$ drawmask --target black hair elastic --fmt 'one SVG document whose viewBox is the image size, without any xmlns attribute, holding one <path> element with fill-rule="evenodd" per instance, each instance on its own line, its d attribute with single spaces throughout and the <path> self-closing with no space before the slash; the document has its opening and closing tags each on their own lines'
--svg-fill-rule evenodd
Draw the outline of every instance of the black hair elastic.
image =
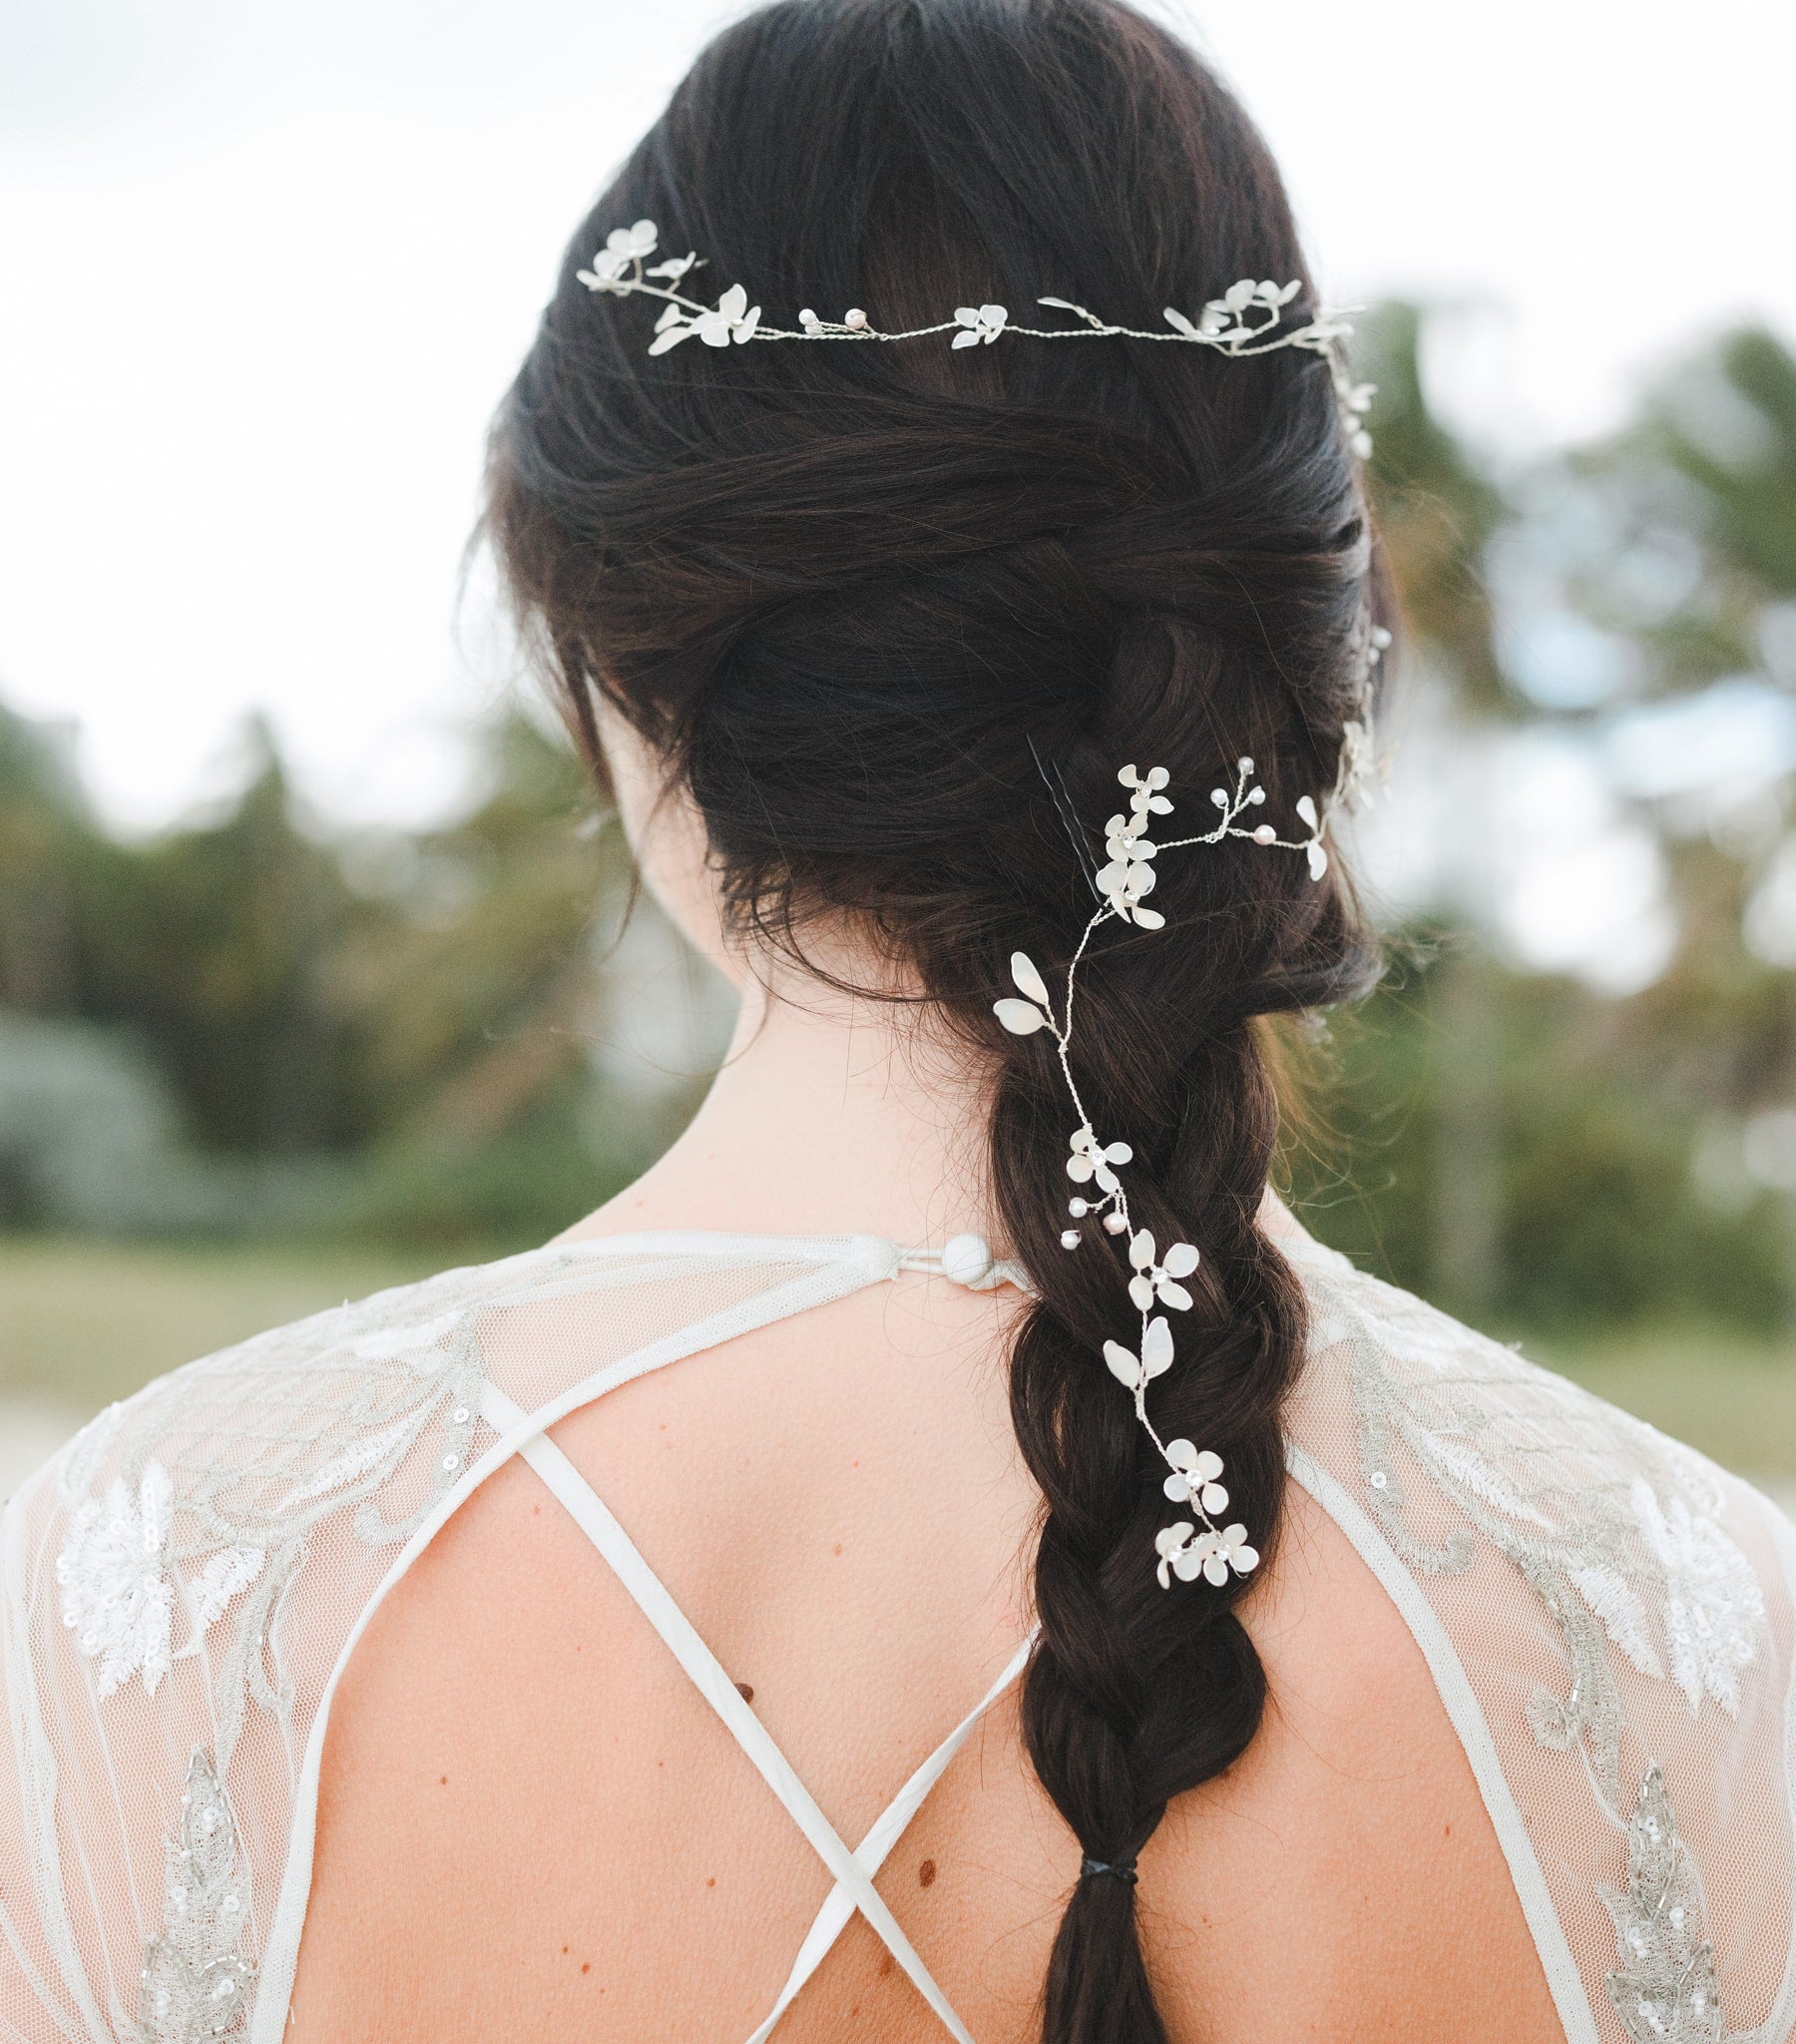
<svg viewBox="0 0 1796 2044">
<path fill-rule="evenodd" d="M 1137 1877 L 1134 1859 L 1113 1863 L 1097 1860 L 1088 1856 L 1083 1859 L 1081 1879 L 1102 1876 L 1114 1877 L 1132 1885 L 1136 1883 Z"/>
</svg>

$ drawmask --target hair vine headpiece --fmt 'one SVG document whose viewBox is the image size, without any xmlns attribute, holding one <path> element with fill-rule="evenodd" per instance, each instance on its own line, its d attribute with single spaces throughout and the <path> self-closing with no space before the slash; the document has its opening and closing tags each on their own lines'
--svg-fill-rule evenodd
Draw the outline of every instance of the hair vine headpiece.
<svg viewBox="0 0 1796 2044">
<path fill-rule="evenodd" d="M 1128 814 L 1111 816 L 1106 828 L 1107 863 L 1095 871 L 1064 785 L 1036 759 L 1101 904 L 1086 925 L 1069 965 L 1059 1020 L 1040 971 L 1025 952 L 1012 953 L 1011 969 L 1019 995 L 994 1004 L 1003 1027 L 1019 1036 L 1050 1032 L 1079 1124 L 1070 1139 L 1067 1175 L 1080 1188 L 1068 1209 L 1075 1223 L 1098 1216 L 1106 1233 L 1128 1237 L 1129 1296 L 1140 1317 L 1137 1349 L 1105 1341 L 1106 1364 L 1133 1398 L 1135 1415 L 1167 1465 L 1164 1494 L 1193 1515 L 1163 1527 L 1155 1538 L 1159 1584 L 1203 1578 L 1215 1587 L 1250 1572 L 1260 1560 L 1243 1523 L 1216 1523 L 1229 1506 L 1221 1456 L 1186 1439 L 1163 1440 L 1146 1412 L 1146 1385 L 1172 1367 L 1174 1346 L 1167 1319 L 1155 1306 L 1183 1312 L 1194 1302 L 1183 1281 L 1200 1266 L 1197 1247 L 1177 1241 L 1161 1252 L 1151 1232 L 1133 1227 L 1120 1170 L 1133 1160 L 1129 1144 L 1098 1140 L 1070 1063 L 1078 969 L 1098 928 L 1115 919 L 1148 931 L 1164 927 L 1165 916 L 1147 904 L 1160 852 L 1236 839 L 1305 855 L 1312 880 L 1324 877 L 1330 856 L 1323 840 L 1336 805 L 1357 793 L 1368 795 L 1372 759 L 1370 710 L 1372 673 L 1392 639 L 1362 603 L 1347 654 L 1357 713 L 1344 723 L 1336 784 L 1324 801 L 1304 793 L 1293 806 L 1307 835 L 1282 838 L 1271 823 L 1242 820 L 1266 801 L 1250 757 L 1238 760 L 1234 786 L 1211 790 L 1218 819 L 1210 831 L 1158 844 L 1147 836 L 1151 818 L 1171 812 L 1166 769 L 1124 766 L 1117 777 L 1130 790 Z M 1339 312 L 1322 311 L 1287 329 L 1285 315 L 1302 284 L 1242 278 L 1191 317 L 1168 305 L 1163 329 L 1142 330 L 1104 320 L 1072 299 L 1043 295 L 1038 304 L 1073 314 L 1081 324 L 1042 329 L 1015 324 L 1000 303 L 957 307 L 951 319 L 901 331 L 880 330 L 859 307 L 834 320 L 801 309 L 795 330 L 769 325 L 739 282 L 723 291 L 713 307 L 676 288 L 702 260 L 692 253 L 647 264 L 660 246 L 656 223 L 645 220 L 615 231 L 577 279 L 594 293 L 651 296 L 664 302 L 648 352 L 658 356 L 694 337 L 714 349 L 756 341 L 899 343 L 949 332 L 953 349 L 992 344 L 1008 335 L 1051 341 L 1119 337 L 1202 347 L 1233 360 L 1296 347 L 1326 360 L 1348 445 L 1362 461 L 1373 451 L 1365 419 L 1376 386 L 1353 381 L 1343 348 L 1353 328 Z M 1087 1872 L 1134 1876 L 1123 1866 L 1087 1862 Z M 1060 1237 L 1069 1251 L 1084 1240 L 1076 1226 Z"/>
<path fill-rule="evenodd" d="M 1137 1348 L 1107 1339 L 1102 1352 L 1111 1371 L 1133 1396 L 1135 1416 L 1166 1463 L 1165 1495 L 1194 1515 L 1163 1527 L 1155 1537 L 1158 1583 L 1202 1577 L 1215 1587 L 1250 1572 L 1260 1559 L 1242 1522 L 1216 1523 L 1229 1506 L 1221 1456 L 1182 1437 L 1164 1441 L 1146 1411 L 1146 1385 L 1172 1367 L 1175 1347 L 1167 1318 L 1155 1306 L 1183 1312 L 1194 1302 L 1183 1281 L 1200 1267 L 1198 1249 L 1178 1241 L 1161 1251 L 1151 1231 L 1134 1229 L 1120 1169 L 1133 1161 L 1129 1144 L 1098 1138 L 1070 1065 L 1079 969 L 1094 935 L 1106 921 L 1122 920 L 1144 930 L 1161 929 L 1166 918 L 1144 901 L 1156 883 L 1155 860 L 1163 852 L 1233 839 L 1304 854 L 1312 880 L 1325 876 L 1330 858 L 1324 839 L 1336 806 L 1364 788 L 1371 747 L 1363 724 L 1347 725 L 1335 787 L 1323 805 L 1306 793 L 1293 806 L 1308 834 L 1282 838 L 1273 824 L 1243 820 L 1266 802 L 1251 757 L 1237 760 L 1234 785 L 1211 789 L 1218 820 L 1208 832 L 1157 843 L 1147 835 L 1153 817 L 1171 814 L 1166 768 L 1122 766 L 1117 779 L 1130 791 L 1128 813 L 1112 815 L 1106 826 L 1107 863 L 1094 876 L 1102 904 L 1088 921 L 1068 967 L 1059 1019 L 1040 970 L 1026 952 L 1013 952 L 1010 972 L 1018 993 L 993 1004 L 1000 1023 L 1016 1036 L 1050 1032 L 1079 1125 L 1072 1133 L 1066 1174 L 1082 1190 L 1068 1204 L 1075 1224 L 1097 1216 L 1107 1234 L 1128 1237 L 1128 1295 L 1140 1318 Z M 1390 642 L 1390 634 L 1372 627 L 1365 652 L 1370 667 Z M 1065 1250 L 1079 1249 L 1084 1235 L 1076 1225 L 1060 1237 Z"/>
<path fill-rule="evenodd" d="M 1363 459 L 1372 453 L 1364 419 L 1377 386 L 1354 382 L 1342 348 L 1352 326 L 1338 311 L 1320 311 L 1300 325 L 1282 331 L 1285 307 L 1300 293 L 1300 281 L 1240 279 L 1205 304 L 1195 320 L 1168 305 L 1163 329 L 1135 329 L 1104 320 L 1071 299 L 1042 295 L 1036 303 L 1075 314 L 1084 324 L 1037 329 L 1012 323 L 1007 307 L 993 303 L 957 307 L 951 319 L 890 333 L 874 326 L 863 308 L 850 308 L 836 321 L 804 308 L 796 330 L 767 325 L 739 282 L 723 292 L 714 307 L 685 295 L 675 286 L 704 260 L 691 253 L 645 266 L 660 245 L 657 224 L 644 220 L 614 231 L 577 279 L 594 293 L 652 296 L 665 302 L 648 352 L 657 356 L 693 337 L 718 348 L 755 341 L 896 342 L 951 332 L 953 349 L 993 343 L 1006 333 L 1043 341 L 1118 337 L 1200 346 L 1237 360 L 1293 346 L 1325 358 L 1352 451 Z"/>
</svg>

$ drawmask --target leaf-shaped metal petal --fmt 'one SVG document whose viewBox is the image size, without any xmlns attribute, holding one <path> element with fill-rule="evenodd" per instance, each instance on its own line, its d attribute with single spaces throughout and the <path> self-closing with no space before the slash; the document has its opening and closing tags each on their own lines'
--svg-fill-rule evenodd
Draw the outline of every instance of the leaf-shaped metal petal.
<svg viewBox="0 0 1796 2044">
<path fill-rule="evenodd" d="M 1007 997 L 994 1003 L 994 1012 L 1007 1030 L 1020 1036 L 1032 1034 L 1049 1026 L 1048 1017 L 1031 1002 Z"/>
<path fill-rule="evenodd" d="M 1298 798 L 1295 805 L 1296 813 L 1313 831 L 1318 825 L 1318 814 L 1314 800 L 1310 795 L 1304 794 Z"/>
<path fill-rule="evenodd" d="M 1104 1356 L 1113 1374 L 1129 1390 L 1137 1389 L 1142 1381 L 1141 1367 L 1133 1353 L 1114 1340 L 1107 1340 L 1104 1345 Z"/>
<path fill-rule="evenodd" d="M 1163 315 L 1167 322 L 1183 335 L 1193 338 L 1197 337 L 1197 330 L 1188 317 L 1175 308 L 1168 306 L 1163 309 Z"/>
<path fill-rule="evenodd" d="M 1168 1276 L 1178 1278 L 1189 1276 L 1198 1268 L 1200 1260 L 1199 1252 L 1191 1245 L 1184 1243 L 1175 1243 L 1168 1246 L 1161 1266 Z"/>
<path fill-rule="evenodd" d="M 1163 1316 L 1156 1316 L 1148 1324 L 1144 1335 L 1141 1360 L 1145 1376 L 1151 1378 L 1163 1373 L 1171 1364 L 1174 1354 L 1173 1343 L 1167 1322 Z"/>
<path fill-rule="evenodd" d="M 1129 1247 L 1129 1261 L 1136 1271 L 1148 1270 L 1155 1262 L 1155 1240 L 1150 1231 L 1142 1230 L 1133 1235 Z"/>
<path fill-rule="evenodd" d="M 1050 1008 L 1049 995 L 1044 981 L 1038 969 L 1027 954 L 1019 950 L 1012 953 L 1010 962 L 1013 981 L 1024 995 L 1044 1009 Z"/>
</svg>

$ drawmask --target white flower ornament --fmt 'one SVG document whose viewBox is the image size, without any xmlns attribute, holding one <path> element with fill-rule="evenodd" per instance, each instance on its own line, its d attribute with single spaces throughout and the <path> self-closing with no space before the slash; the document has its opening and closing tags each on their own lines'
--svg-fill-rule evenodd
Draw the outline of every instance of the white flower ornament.
<svg viewBox="0 0 1796 2044">
<path fill-rule="evenodd" d="M 1128 793 L 1128 813 L 1112 815 L 1105 828 L 1109 863 L 1093 876 L 1101 904 L 1088 922 L 1070 962 L 1059 1014 L 1043 974 L 1026 952 L 1012 953 L 1010 974 L 1017 992 L 993 1003 L 997 1018 L 1012 1035 L 1050 1035 L 1079 1124 L 1070 1135 L 1066 1174 L 1081 1190 L 1067 1205 L 1075 1225 L 1094 1217 L 1111 1236 L 1127 1236 L 1128 1295 L 1139 1316 L 1139 1337 L 1133 1348 L 1112 1338 L 1103 1343 L 1105 1365 L 1134 1400 L 1135 1415 L 1165 1462 L 1164 1494 L 1197 1515 L 1161 1529 L 1155 1540 L 1157 1579 L 1162 1587 L 1200 1577 L 1215 1587 L 1252 1571 L 1259 1559 L 1242 1524 L 1215 1524 L 1229 1503 L 1220 1455 L 1181 1439 L 1162 1441 L 1147 1410 L 1146 1391 L 1176 1360 L 1169 1321 L 1155 1306 L 1186 1312 L 1194 1300 L 1184 1281 L 1200 1268 L 1200 1253 L 1192 1243 L 1172 1242 L 1162 1254 L 1152 1231 L 1132 1227 L 1122 1170 L 1134 1160 L 1129 1144 L 1097 1138 L 1069 1061 L 1079 968 L 1094 934 L 1107 921 L 1122 921 L 1150 931 L 1164 927 L 1165 917 L 1141 904 L 1156 880 L 1155 861 L 1164 852 L 1236 839 L 1305 855 L 1312 879 L 1325 876 L 1329 859 L 1323 839 L 1334 800 L 1341 798 L 1351 764 L 1344 744 L 1341 773 L 1327 810 L 1306 793 L 1293 806 L 1308 834 L 1283 838 L 1272 824 L 1247 820 L 1266 803 L 1251 757 L 1237 760 L 1234 784 L 1211 790 L 1217 821 L 1202 834 L 1155 844 L 1145 836 L 1151 818 L 1172 813 L 1166 769 L 1123 766 L 1117 777 Z M 1223 305 L 1219 317 L 1269 302 L 1257 284 L 1239 306 Z M 1086 1238 L 1078 1225 L 1063 1232 L 1062 1245 L 1075 1251 Z M 1366 643 L 1373 660 L 1380 649 L 1369 636 Z"/>
<path fill-rule="evenodd" d="M 662 354 L 680 342 L 695 336 L 707 345 L 719 348 L 753 339 L 759 326 L 760 307 L 748 307 L 746 290 L 737 283 L 723 292 L 715 308 L 699 307 L 688 313 L 677 303 L 670 303 L 657 322 L 657 335 L 649 350 L 652 355 Z"/>
<path fill-rule="evenodd" d="M 655 223 L 645 220 L 632 227 L 613 230 L 608 237 L 606 247 L 595 255 L 591 269 L 577 271 L 577 279 L 591 289 L 602 289 L 615 284 L 628 276 L 644 257 L 657 249 L 658 233 Z"/>
<path fill-rule="evenodd" d="M 1101 1191 L 1115 1196 L 1120 1190 L 1120 1182 L 1113 1167 L 1132 1161 L 1132 1148 L 1124 1142 L 1100 1145 L 1088 1126 L 1074 1132 L 1070 1140 L 1071 1153 L 1066 1168 L 1068 1176 L 1078 1184 L 1095 1182 Z"/>
<path fill-rule="evenodd" d="M 984 343 L 988 345 L 996 341 L 1005 329 L 1008 316 L 1006 306 L 987 303 L 977 307 L 963 306 L 956 309 L 955 321 L 963 330 L 956 333 L 951 343 L 952 348 L 958 349 Z"/>
<path fill-rule="evenodd" d="M 1129 1259 L 1135 1274 L 1129 1281 L 1130 1298 L 1141 1311 L 1149 1310 L 1155 1301 L 1178 1310 L 1188 1310 L 1193 1302 L 1190 1292 L 1177 1280 L 1194 1273 L 1200 1264 L 1199 1252 L 1191 1245 L 1177 1242 L 1168 1247 L 1163 1261 L 1157 1261 L 1155 1238 L 1148 1230 L 1136 1233 L 1129 1245 Z"/>
<path fill-rule="evenodd" d="M 1218 1480 L 1223 1471 L 1223 1460 L 1211 1450 L 1197 1451 L 1189 1440 L 1180 1438 L 1167 1443 L 1164 1452 L 1171 1469 L 1163 1484 L 1165 1495 L 1175 1503 L 1188 1504 L 1211 1516 L 1225 1510 L 1229 1501 L 1227 1491 Z"/>
<path fill-rule="evenodd" d="M 1006 334 L 1053 341 L 1118 337 L 1198 346 L 1234 359 L 1293 347 L 1326 360 L 1343 427 L 1354 453 L 1364 460 L 1372 450 L 1363 420 L 1375 386 L 1353 382 L 1342 349 L 1353 328 L 1339 312 L 1319 311 L 1286 324 L 1287 310 L 1302 291 L 1301 280 L 1239 279 L 1206 303 L 1195 321 L 1174 307 L 1165 307 L 1163 328 L 1137 329 L 1104 320 L 1073 299 L 1040 295 L 1038 305 L 1075 314 L 1080 324 L 1038 329 L 1012 323 L 1007 307 L 993 303 L 957 307 L 952 318 L 911 329 L 888 331 L 877 328 L 863 308 L 851 308 L 838 320 L 824 319 L 808 306 L 799 312 L 796 329 L 741 320 L 747 293 L 735 313 L 685 297 L 674 286 L 700 258 L 690 255 L 646 268 L 644 259 L 658 248 L 657 224 L 645 220 L 611 232 L 589 268 L 577 271 L 577 280 L 596 293 L 657 296 L 667 301 L 650 353 L 664 353 L 694 332 L 717 346 L 750 340 L 896 342 L 950 333 L 952 349 L 991 344 Z M 722 325 L 700 326 L 701 319 L 720 317 Z"/>
</svg>

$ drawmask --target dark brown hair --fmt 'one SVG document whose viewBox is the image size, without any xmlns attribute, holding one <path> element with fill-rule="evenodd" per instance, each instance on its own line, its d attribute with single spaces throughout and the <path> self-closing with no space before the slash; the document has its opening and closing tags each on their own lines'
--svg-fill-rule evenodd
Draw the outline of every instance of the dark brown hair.
<svg viewBox="0 0 1796 2044">
<path fill-rule="evenodd" d="M 1208 792 L 1242 753 L 1256 760 L 1274 820 L 1334 784 L 1344 721 L 1355 713 L 1355 629 L 1368 593 L 1370 534 L 1324 362 L 1294 349 L 1240 362 L 1147 341 L 684 345 L 651 359 L 652 302 L 592 296 L 574 276 L 613 227 L 652 218 L 669 253 L 700 252 L 709 296 L 740 278 L 777 325 L 859 304 L 887 329 L 926 323 L 960 303 L 1069 295 L 1134 327 L 1198 306 L 1238 278 L 1306 275 L 1284 193 L 1263 144 L 1233 99 L 1180 43 L 1116 0 L 783 0 L 726 31 L 702 55 L 580 232 L 494 435 L 489 523 L 520 611 L 541 635 L 573 725 L 600 766 L 591 692 L 600 691 L 668 758 L 698 803 L 735 917 L 800 950 L 809 918 L 848 915 L 919 982 L 935 1012 L 990 1064 L 990 1169 L 1004 1227 L 1040 1291 L 1010 1358 L 1014 1427 L 1046 1502 L 1033 1586 L 1042 1632 L 1023 1696 L 1026 1742 L 1039 1775 L 1091 1860 L 1131 1863 L 1173 1796 L 1226 1769 L 1255 1736 L 1266 1685 L 1235 1606 L 1246 1585 L 1155 1584 L 1163 1468 L 1101 1357 L 1106 1337 L 1134 1341 L 1120 1246 L 1094 1233 L 1076 1255 L 1060 1247 L 1070 1115 L 1047 1039 L 1008 1037 L 991 1014 L 1017 947 L 1058 977 L 1094 901 L 1037 760 L 1052 766 L 1088 825 L 1118 809 L 1121 765 L 1166 766 L 1184 833 L 1206 827 Z M 1285 1481 L 1278 1416 L 1305 1338 L 1300 1287 L 1257 1224 L 1278 1118 L 1254 1022 L 1363 992 L 1377 963 L 1337 864 L 1316 883 L 1300 857 L 1234 842 L 1178 855 L 1155 893 L 1162 933 L 1107 923 L 1083 971 L 1076 1074 L 1095 1126 L 1133 1144 L 1128 1190 L 1135 1224 L 1203 1251 L 1175 1366 L 1150 1392 L 1157 1428 L 1221 1452 L 1236 1515 L 1270 1551 Z M 1045 1986 L 1047 2044 L 1159 2044 L 1165 2036 L 1138 1946 L 1133 1885 L 1100 1875 L 1074 1885 Z"/>
</svg>

